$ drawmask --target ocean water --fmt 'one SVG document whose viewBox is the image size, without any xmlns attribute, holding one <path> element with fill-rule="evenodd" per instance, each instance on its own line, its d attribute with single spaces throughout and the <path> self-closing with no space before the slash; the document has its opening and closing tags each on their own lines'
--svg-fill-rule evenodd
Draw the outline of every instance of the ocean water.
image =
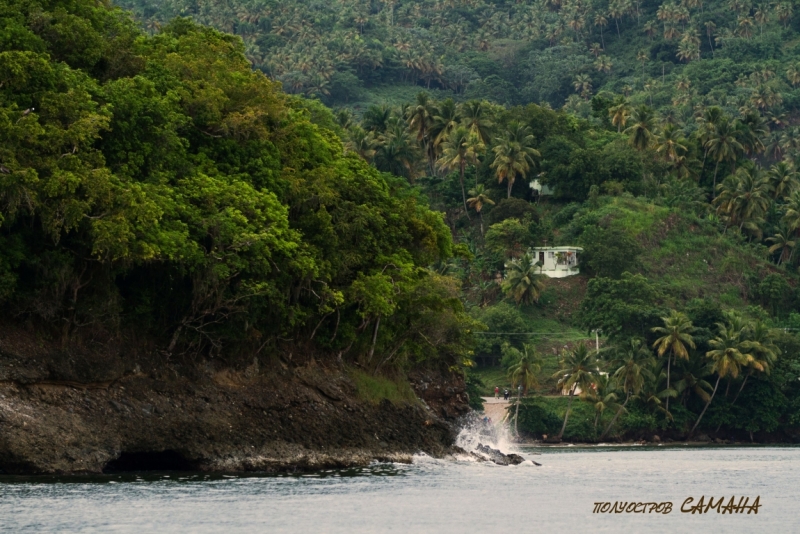
<svg viewBox="0 0 800 534">
<path fill-rule="evenodd" d="M 400 532 L 462 533 L 549 532 L 800 532 L 800 514 L 797 501 L 800 489 L 800 447 L 696 447 L 675 445 L 658 447 L 591 447 L 523 448 L 518 451 L 544 465 L 538 467 L 529 462 L 517 466 L 505 467 L 463 459 L 456 461 L 417 456 L 413 464 L 376 464 L 363 468 L 277 476 L 244 476 L 165 472 L 82 477 L 0 477 L 0 529 L 4 532 L 271 532 L 336 532 L 347 533 Z M 721 498 L 760 497 L 758 513 L 719 514 L 714 508 L 704 515 L 680 512 L 685 498 Z M 593 513 L 595 502 L 673 502 L 671 513 Z"/>
</svg>

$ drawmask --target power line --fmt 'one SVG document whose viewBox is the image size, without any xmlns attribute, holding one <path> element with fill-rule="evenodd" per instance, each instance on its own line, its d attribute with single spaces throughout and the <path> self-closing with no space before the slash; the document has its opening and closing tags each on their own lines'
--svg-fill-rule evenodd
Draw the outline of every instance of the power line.
<svg viewBox="0 0 800 534">
<path fill-rule="evenodd" d="M 504 332 L 473 332 L 473 334 L 478 335 L 540 335 L 545 336 L 552 335 L 567 336 L 571 335 L 573 336 L 590 337 L 590 334 L 585 335 L 577 334 L 572 334 L 561 332 L 510 332 L 512 333 Z"/>
</svg>

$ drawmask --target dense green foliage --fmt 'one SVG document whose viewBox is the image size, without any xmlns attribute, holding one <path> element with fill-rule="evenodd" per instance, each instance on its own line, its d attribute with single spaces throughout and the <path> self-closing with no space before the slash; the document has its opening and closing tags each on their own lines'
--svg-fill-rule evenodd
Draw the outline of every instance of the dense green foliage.
<svg viewBox="0 0 800 534">
<path fill-rule="evenodd" d="M 502 104 L 545 102 L 559 108 L 570 97 L 569 106 L 587 112 L 593 111 L 586 101 L 597 90 L 630 95 L 636 105 L 646 102 L 685 115 L 697 103 L 728 105 L 734 110 L 743 101 L 770 108 L 795 101 L 798 81 L 795 53 L 798 17 L 792 1 L 756 2 L 733 0 L 636 1 L 632 0 L 422 0 L 344 0 L 328 3 L 315 0 L 217 3 L 209 2 L 126 0 L 121 4 L 134 10 L 153 29 L 177 16 L 190 16 L 201 22 L 241 36 L 252 63 L 283 82 L 290 91 L 320 96 L 334 103 L 370 100 L 370 94 L 383 95 L 379 87 L 417 84 L 465 98 L 488 98 Z M 747 77 L 765 67 L 773 74 L 766 79 Z"/>
<path fill-rule="evenodd" d="M 84 332 L 116 332 L 134 329 L 164 341 L 168 352 L 222 354 L 238 347 L 275 346 L 282 339 L 313 340 L 321 348 L 361 362 L 369 371 L 425 360 L 447 366 L 461 363 L 472 321 L 463 313 L 455 281 L 426 268 L 453 255 L 451 237 L 442 220 L 406 182 L 379 172 L 353 154 L 345 154 L 328 110 L 284 94 L 276 83 L 251 68 L 240 40 L 180 18 L 152 37 L 142 33 L 124 11 L 89 2 L 6 0 L 0 4 L 0 298 L 6 315 L 51 325 L 65 343 Z"/>
<path fill-rule="evenodd" d="M 607 433 L 773 432 L 798 425 L 800 409 L 799 291 L 800 184 L 798 16 L 791 3 L 583 1 L 374 1 L 233 3 L 125 1 L 153 35 L 142 34 L 120 11 L 78 3 L 5 2 L 0 47 L 2 245 L 0 249 L 0 297 L 10 311 L 57 325 L 65 339 L 82 329 L 137 324 L 170 347 L 219 352 L 224 344 L 278 344 L 281 339 L 309 339 L 325 350 L 357 361 L 369 371 L 429 359 L 449 366 L 468 359 L 505 366 L 510 380 L 547 394 L 580 385 L 583 395 L 570 395 L 556 431 L 546 402 L 521 409 L 520 427 L 594 440 Z M 529 248 L 544 245 L 582 245 L 581 276 L 559 281 L 543 279 Z M 601 354 L 571 344 L 594 330 L 604 338 Z M 685 352 L 662 337 L 678 323 L 688 337 Z M 242 37 L 227 36 L 175 16 L 185 16 Z M 471 352 L 471 329 L 487 326 Z M 470 393 L 493 386 L 470 379 Z"/>
</svg>

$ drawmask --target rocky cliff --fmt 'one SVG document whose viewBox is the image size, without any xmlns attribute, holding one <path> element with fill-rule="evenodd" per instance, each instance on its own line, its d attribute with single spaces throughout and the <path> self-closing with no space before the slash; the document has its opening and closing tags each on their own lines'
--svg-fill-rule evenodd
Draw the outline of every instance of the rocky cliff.
<svg viewBox="0 0 800 534">
<path fill-rule="evenodd" d="M 247 366 L 233 366 L 212 360 L 176 363 L 156 351 L 129 342 L 57 349 L 38 339 L 35 333 L 6 327 L 0 328 L 0 470 L 6 473 L 96 473 L 113 470 L 178 469 L 209 471 L 266 471 L 341 467 L 366 464 L 373 460 L 409 461 L 412 454 L 422 451 L 437 457 L 449 451 L 455 436 L 454 420 L 468 411 L 463 380 L 457 375 L 419 370 L 409 376 L 419 402 L 367 402 L 359 399 L 353 380 L 344 365 L 324 364 L 312 358 L 299 362 L 273 355 L 256 357 Z"/>
</svg>

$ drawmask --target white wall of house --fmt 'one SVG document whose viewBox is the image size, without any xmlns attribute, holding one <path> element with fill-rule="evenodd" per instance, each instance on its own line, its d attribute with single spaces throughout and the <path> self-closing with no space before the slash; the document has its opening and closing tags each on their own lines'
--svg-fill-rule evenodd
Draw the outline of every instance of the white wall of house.
<svg viewBox="0 0 800 534">
<path fill-rule="evenodd" d="M 579 273 L 579 265 L 578 254 L 584 250 L 579 247 L 536 247 L 531 250 L 535 260 L 542 263 L 540 272 L 545 275 L 552 278 L 560 278 L 574 275 Z"/>
</svg>

